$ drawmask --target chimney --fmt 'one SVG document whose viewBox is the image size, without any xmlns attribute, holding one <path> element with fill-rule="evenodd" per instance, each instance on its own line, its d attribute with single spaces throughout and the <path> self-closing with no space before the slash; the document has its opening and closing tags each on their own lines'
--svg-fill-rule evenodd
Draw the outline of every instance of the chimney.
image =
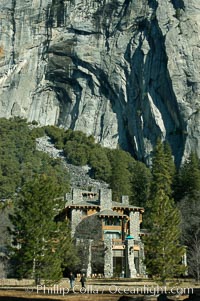
<svg viewBox="0 0 200 301">
<path fill-rule="evenodd" d="M 129 196 L 127 195 L 122 195 L 121 199 L 121 203 L 126 206 L 130 205 L 129 204 Z"/>
<path fill-rule="evenodd" d="M 101 188 L 99 191 L 99 197 L 101 210 L 110 209 L 112 209 L 112 190 L 110 189 L 105 188 Z"/>
</svg>

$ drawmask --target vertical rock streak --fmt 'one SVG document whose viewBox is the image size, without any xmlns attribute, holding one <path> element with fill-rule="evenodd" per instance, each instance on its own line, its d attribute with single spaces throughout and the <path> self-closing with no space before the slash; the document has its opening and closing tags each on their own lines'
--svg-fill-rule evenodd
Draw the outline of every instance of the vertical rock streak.
<svg viewBox="0 0 200 301">
<path fill-rule="evenodd" d="M 12 43 L 11 58 L 11 64 L 15 64 L 15 41 L 16 27 L 15 16 L 16 0 L 12 0 L 12 10 L 11 15 L 12 31 L 13 31 L 12 34 Z"/>
</svg>

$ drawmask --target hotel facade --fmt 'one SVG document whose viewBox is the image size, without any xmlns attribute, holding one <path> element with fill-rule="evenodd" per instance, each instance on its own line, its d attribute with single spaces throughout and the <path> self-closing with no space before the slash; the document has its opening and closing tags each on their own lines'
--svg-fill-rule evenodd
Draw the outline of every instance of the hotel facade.
<svg viewBox="0 0 200 301">
<path fill-rule="evenodd" d="M 75 240 L 76 246 L 80 249 L 83 260 L 79 270 L 86 272 L 87 277 L 100 275 L 106 278 L 115 277 L 122 277 L 133 278 L 145 276 L 145 267 L 143 263 L 144 257 L 144 246 L 141 239 L 142 233 L 140 229 L 144 208 L 140 207 L 136 207 L 129 204 L 128 196 L 122 196 L 121 202 L 116 202 L 112 200 L 112 193 L 111 189 L 104 188 L 97 191 L 85 191 L 77 188 L 73 188 L 70 193 L 65 196 L 67 200 L 64 212 L 64 216 L 70 223 L 72 236 Z"/>
</svg>

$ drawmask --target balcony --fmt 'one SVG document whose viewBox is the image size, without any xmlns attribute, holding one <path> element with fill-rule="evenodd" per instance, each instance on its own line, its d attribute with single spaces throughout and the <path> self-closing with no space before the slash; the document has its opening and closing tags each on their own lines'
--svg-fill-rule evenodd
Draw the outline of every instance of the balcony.
<svg viewBox="0 0 200 301">
<path fill-rule="evenodd" d="M 121 229 L 122 229 L 120 225 L 103 225 L 103 230 L 111 230 L 115 231 L 113 230 L 120 231 L 121 233 Z"/>
<path fill-rule="evenodd" d="M 124 241 L 123 241 L 120 239 L 112 239 L 112 249 L 117 249 L 121 250 L 125 248 L 125 246 Z"/>
</svg>

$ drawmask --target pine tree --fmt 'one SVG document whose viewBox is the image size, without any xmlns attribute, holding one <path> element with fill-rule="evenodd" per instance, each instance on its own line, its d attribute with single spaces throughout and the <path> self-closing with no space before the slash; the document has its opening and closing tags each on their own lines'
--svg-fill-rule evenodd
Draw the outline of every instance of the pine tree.
<svg viewBox="0 0 200 301">
<path fill-rule="evenodd" d="M 178 210 L 175 206 L 173 200 L 168 197 L 163 189 L 161 189 L 154 199 L 151 211 L 149 221 L 150 219 L 149 227 L 150 233 L 145 239 L 145 245 L 146 257 L 145 262 L 147 266 L 147 271 L 152 275 L 156 276 L 161 279 L 164 284 L 168 277 L 172 277 L 179 274 L 183 273 L 184 269 L 181 264 L 181 258 L 184 253 L 184 248 L 180 246 L 180 214 Z"/>
<path fill-rule="evenodd" d="M 179 211 L 176 207 L 174 201 L 171 196 L 172 192 L 171 187 L 174 173 L 173 169 L 172 158 L 168 155 L 170 154 L 169 149 L 165 153 L 165 147 L 159 140 L 155 148 L 152 167 L 152 175 L 153 179 L 151 189 L 151 198 L 148 203 L 147 218 L 147 223 L 149 234 L 145 239 L 146 261 L 147 270 L 150 274 L 158 277 L 165 283 L 167 278 L 180 274 L 185 270 L 181 264 L 181 258 L 184 253 L 184 248 L 180 246 L 180 224 L 181 220 Z"/>
<path fill-rule="evenodd" d="M 108 156 L 110 160 L 111 164 L 112 171 L 111 176 L 109 182 L 112 189 L 113 195 L 113 199 L 116 201 L 120 201 L 122 195 L 130 195 L 131 193 L 131 174 L 129 170 L 129 166 L 133 161 L 134 160 L 129 153 L 126 152 L 118 149 L 109 152 Z"/>
<path fill-rule="evenodd" d="M 176 172 L 176 167 L 174 161 L 174 160 L 170 146 L 166 141 L 164 144 L 164 155 L 167 167 L 168 172 L 171 178 L 171 185 L 173 186 L 174 179 Z"/>
<path fill-rule="evenodd" d="M 13 240 L 16 246 L 13 249 L 13 261 L 15 265 L 15 271 L 18 277 L 34 277 L 35 279 L 42 278 L 47 281 L 51 280 L 58 281 L 62 276 L 62 269 L 65 259 L 65 255 L 70 252 L 68 251 L 73 249 L 69 228 L 66 222 L 60 222 L 55 219 L 59 212 L 64 206 L 63 200 L 59 198 L 60 190 L 58 185 L 55 185 L 55 180 L 44 175 L 38 177 L 26 184 L 22 189 L 14 203 L 14 214 L 10 217 L 13 226 L 12 230 Z"/>
<path fill-rule="evenodd" d="M 198 158 L 196 154 L 195 153 L 191 153 L 187 161 L 181 167 L 179 171 L 177 185 L 176 195 L 176 199 L 179 200 L 183 199 L 184 197 L 188 197 L 193 198 L 199 191 L 200 193 L 200 163 Z"/>
<path fill-rule="evenodd" d="M 130 166 L 131 178 L 131 190 L 130 203 L 136 206 L 146 207 L 146 203 L 149 197 L 151 180 L 151 174 L 150 169 L 145 166 L 142 162 L 136 161 Z"/>
<path fill-rule="evenodd" d="M 95 147 L 91 148 L 89 163 L 92 167 L 91 172 L 94 177 L 94 178 L 99 179 L 104 181 L 108 181 L 111 175 L 111 165 L 109 160 L 108 159 L 106 152 L 103 148 L 98 145 Z"/>
<path fill-rule="evenodd" d="M 157 194 L 160 189 L 163 189 L 168 196 L 171 196 L 172 190 L 171 188 L 175 171 L 175 167 L 169 146 L 167 144 L 163 144 L 159 139 L 156 145 L 153 156 L 152 163 L 152 178 L 151 193 L 151 197 L 152 197 Z"/>
</svg>

